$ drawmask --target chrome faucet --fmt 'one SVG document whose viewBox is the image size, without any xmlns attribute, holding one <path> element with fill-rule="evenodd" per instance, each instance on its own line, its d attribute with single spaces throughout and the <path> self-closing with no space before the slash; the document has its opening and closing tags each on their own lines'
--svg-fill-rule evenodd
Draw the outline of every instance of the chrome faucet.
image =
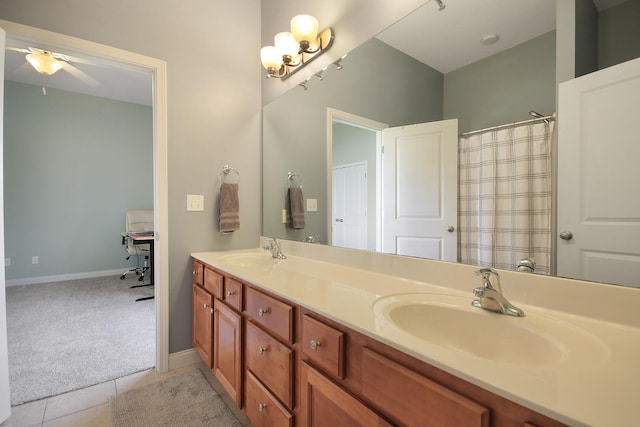
<svg viewBox="0 0 640 427">
<path fill-rule="evenodd" d="M 524 312 L 510 303 L 502 294 L 500 285 L 498 272 L 489 268 L 484 268 L 479 270 L 475 271 L 476 275 L 482 276 L 483 280 L 483 286 L 475 288 L 472 293 L 479 298 L 472 301 L 472 306 L 509 315 L 519 317 L 524 317 Z M 496 285 L 492 284 L 490 279 L 492 274 L 496 277 Z"/>
<path fill-rule="evenodd" d="M 263 247 L 263 249 L 271 251 L 272 257 L 276 259 L 286 259 L 286 256 L 282 253 L 280 244 L 277 239 L 274 238 L 270 240 L 268 244 Z"/>
</svg>

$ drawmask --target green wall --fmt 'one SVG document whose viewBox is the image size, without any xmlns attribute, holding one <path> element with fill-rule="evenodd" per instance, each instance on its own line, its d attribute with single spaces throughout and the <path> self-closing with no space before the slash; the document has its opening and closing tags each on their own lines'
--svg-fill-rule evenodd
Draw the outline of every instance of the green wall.
<svg viewBox="0 0 640 427">
<path fill-rule="evenodd" d="M 640 56 L 640 0 L 628 0 L 628 1 L 600 12 L 598 18 L 598 65 L 600 69 L 633 59 Z"/>
<path fill-rule="evenodd" d="M 152 132 L 152 111 L 150 107 L 50 89 L 43 95 L 40 87 L 5 81 L 4 140 L 5 254 L 12 264 L 6 268 L 6 280 L 22 283 L 28 279 L 125 269 L 130 263 L 125 261 L 126 254 L 119 235 L 124 229 L 124 214 L 129 209 L 153 209 Z M 32 256 L 40 257 L 37 265 L 31 264 Z"/>
</svg>

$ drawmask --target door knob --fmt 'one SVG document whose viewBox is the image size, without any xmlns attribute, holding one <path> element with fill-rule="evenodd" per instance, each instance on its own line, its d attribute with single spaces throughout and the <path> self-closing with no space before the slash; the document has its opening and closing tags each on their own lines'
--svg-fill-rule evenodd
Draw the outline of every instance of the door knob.
<svg viewBox="0 0 640 427">
<path fill-rule="evenodd" d="M 455 231 L 455 227 L 453 226 L 448 226 L 447 229 L 448 232 L 453 232 Z"/>
<path fill-rule="evenodd" d="M 573 236 L 572 232 L 568 231 L 564 231 L 560 233 L 560 238 L 563 240 L 567 240 L 567 241 L 571 240 Z"/>
</svg>

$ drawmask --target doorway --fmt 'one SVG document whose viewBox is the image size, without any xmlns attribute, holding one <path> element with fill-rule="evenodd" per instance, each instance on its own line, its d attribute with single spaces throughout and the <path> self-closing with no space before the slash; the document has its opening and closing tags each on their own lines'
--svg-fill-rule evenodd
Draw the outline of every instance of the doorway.
<svg viewBox="0 0 640 427">
<path fill-rule="evenodd" d="M 152 103 L 153 131 L 153 192 L 156 238 L 154 259 L 156 336 L 156 371 L 165 373 L 168 369 L 168 231 L 167 217 L 168 215 L 167 152 L 166 62 L 94 43 L 6 21 L 0 21 L 0 25 L 7 33 L 8 40 L 13 37 L 31 42 L 34 44 L 53 45 L 58 49 L 110 61 L 117 65 L 142 70 L 152 75 L 152 90 L 154 95 Z M 5 279 L 3 274 L 1 285 L 5 286 Z M 6 313 L 0 313 L 0 318 L 6 318 Z M 157 236 L 163 236 L 162 240 Z"/>
</svg>

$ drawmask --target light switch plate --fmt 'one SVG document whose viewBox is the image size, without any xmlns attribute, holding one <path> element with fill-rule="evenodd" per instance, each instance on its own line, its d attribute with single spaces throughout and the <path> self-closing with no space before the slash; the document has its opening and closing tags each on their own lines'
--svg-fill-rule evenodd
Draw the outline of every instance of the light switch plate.
<svg viewBox="0 0 640 427">
<path fill-rule="evenodd" d="M 204 196 L 202 195 L 187 195 L 187 211 L 204 211 Z"/>
<path fill-rule="evenodd" d="M 317 207 L 317 199 L 307 199 L 307 211 L 310 212 L 316 212 L 318 208 Z"/>
</svg>

